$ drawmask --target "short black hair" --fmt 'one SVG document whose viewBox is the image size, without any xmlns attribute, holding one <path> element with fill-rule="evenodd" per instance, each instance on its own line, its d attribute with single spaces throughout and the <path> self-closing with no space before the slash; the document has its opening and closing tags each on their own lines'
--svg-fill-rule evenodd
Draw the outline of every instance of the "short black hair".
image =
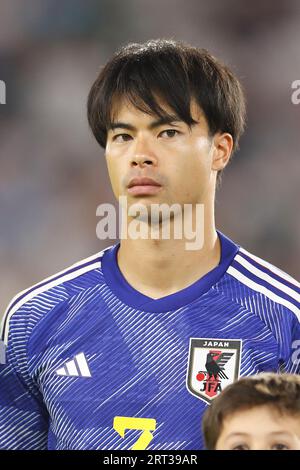
<svg viewBox="0 0 300 470">
<path fill-rule="evenodd" d="M 90 128 L 101 147 L 106 148 L 107 133 L 112 123 L 112 98 L 126 98 L 138 109 L 149 114 L 153 114 L 159 117 L 169 117 L 168 113 L 159 106 L 155 95 L 162 97 L 176 115 L 190 127 L 195 123 L 190 113 L 191 98 L 194 98 L 207 119 L 210 135 L 212 136 L 217 132 L 229 132 L 233 138 L 233 152 L 238 149 L 239 140 L 244 130 L 246 113 L 245 96 L 240 82 L 230 70 L 205 49 L 194 47 L 184 42 L 171 39 L 154 39 L 141 44 L 137 43 L 130 43 L 120 48 L 102 69 L 92 86 L 88 96 L 87 111 Z"/>
</svg>

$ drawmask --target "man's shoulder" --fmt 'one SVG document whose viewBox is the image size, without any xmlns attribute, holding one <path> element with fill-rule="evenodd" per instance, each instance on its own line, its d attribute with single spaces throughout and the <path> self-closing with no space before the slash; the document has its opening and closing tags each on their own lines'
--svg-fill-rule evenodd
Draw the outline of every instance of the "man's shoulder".
<svg viewBox="0 0 300 470">
<path fill-rule="evenodd" d="M 106 250 L 111 247 L 107 248 L 79 261 L 48 277 L 20 292 L 11 300 L 2 318 L 0 332 L 0 339 L 6 343 L 8 338 L 9 326 L 12 318 L 16 321 L 20 322 L 24 321 L 28 322 L 29 318 L 36 321 L 59 304 L 64 302 L 69 299 L 71 295 L 76 295 L 76 291 L 81 292 L 86 288 L 89 288 L 96 279 L 100 281 L 100 275 L 95 277 L 94 274 L 97 270 L 99 275 L 101 271 L 101 260 Z"/>
<path fill-rule="evenodd" d="M 276 303 L 294 312 L 300 321 L 300 283 L 294 278 L 279 268 L 267 261 L 240 247 L 228 269 L 227 273 L 233 277 L 250 291 L 259 293 Z"/>
</svg>

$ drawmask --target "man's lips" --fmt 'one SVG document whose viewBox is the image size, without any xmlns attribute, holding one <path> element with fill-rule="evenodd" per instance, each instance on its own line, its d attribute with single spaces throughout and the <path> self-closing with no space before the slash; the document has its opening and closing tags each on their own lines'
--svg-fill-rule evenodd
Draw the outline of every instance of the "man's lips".
<svg viewBox="0 0 300 470">
<path fill-rule="evenodd" d="M 132 195 L 153 195 L 160 191 L 162 187 L 161 186 L 149 185 L 136 185 L 138 186 L 133 186 L 130 188 L 128 188 L 128 193 Z"/>
<path fill-rule="evenodd" d="M 133 178 L 130 182 L 128 186 L 128 193 L 134 195 L 151 195 L 155 194 L 161 189 L 161 185 L 157 182 L 154 180 L 150 178 L 142 177 L 144 178 Z"/>
<path fill-rule="evenodd" d="M 130 188 L 134 186 L 161 186 L 160 184 L 151 178 L 145 177 L 136 177 L 132 179 L 131 179 L 128 185 L 128 188 Z"/>
</svg>

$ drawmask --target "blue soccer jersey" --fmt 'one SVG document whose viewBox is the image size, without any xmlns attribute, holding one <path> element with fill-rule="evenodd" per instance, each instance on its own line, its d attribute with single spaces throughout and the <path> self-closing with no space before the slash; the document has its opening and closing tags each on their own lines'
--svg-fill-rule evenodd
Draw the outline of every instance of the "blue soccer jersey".
<svg viewBox="0 0 300 470">
<path fill-rule="evenodd" d="M 22 292 L 12 300 L 3 318 L 1 332 L 6 354 L 2 352 L 0 370 L 0 449 L 9 449 L 202 449 L 201 418 L 205 409 L 224 387 L 239 377 L 270 371 L 299 373 L 299 351 L 300 341 L 299 310 L 300 286 L 295 280 L 273 266 L 249 253 L 218 232 L 221 243 L 221 259 L 219 265 L 196 282 L 183 290 L 159 299 L 153 299 L 135 290 L 124 278 L 117 264 L 118 243 L 88 258 Z"/>
</svg>

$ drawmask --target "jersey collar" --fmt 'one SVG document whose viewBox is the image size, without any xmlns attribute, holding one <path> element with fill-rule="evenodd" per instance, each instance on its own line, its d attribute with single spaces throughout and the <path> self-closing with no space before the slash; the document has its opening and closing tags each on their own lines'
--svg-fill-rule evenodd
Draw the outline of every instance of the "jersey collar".
<svg viewBox="0 0 300 470">
<path fill-rule="evenodd" d="M 236 244 L 222 233 L 217 230 L 221 245 L 221 256 L 220 263 L 216 267 L 189 286 L 181 290 L 158 299 L 154 299 L 138 291 L 129 284 L 123 275 L 119 268 L 117 260 L 117 253 L 121 243 L 118 243 L 105 251 L 102 260 L 102 268 L 105 280 L 113 293 L 124 303 L 133 308 L 149 312 L 162 312 L 174 310 L 184 306 L 190 303 L 205 293 L 216 283 L 220 280 L 228 268 L 239 249 L 239 245 Z"/>
</svg>

